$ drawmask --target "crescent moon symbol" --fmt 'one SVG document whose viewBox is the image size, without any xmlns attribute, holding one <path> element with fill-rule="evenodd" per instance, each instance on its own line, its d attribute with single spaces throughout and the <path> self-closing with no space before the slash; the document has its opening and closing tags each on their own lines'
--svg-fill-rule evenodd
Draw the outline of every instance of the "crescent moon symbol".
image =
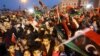
<svg viewBox="0 0 100 56">
<path fill-rule="evenodd" d="M 86 45 L 85 49 L 88 53 L 89 52 L 88 48 L 91 47 L 93 47 L 95 49 L 97 48 L 93 45 L 91 44 L 87 44 L 89 45 Z"/>
</svg>

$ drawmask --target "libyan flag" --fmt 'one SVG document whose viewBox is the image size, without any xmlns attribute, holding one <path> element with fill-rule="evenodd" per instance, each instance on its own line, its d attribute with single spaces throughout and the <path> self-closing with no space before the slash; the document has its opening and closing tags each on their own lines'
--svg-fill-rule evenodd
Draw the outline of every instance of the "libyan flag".
<svg viewBox="0 0 100 56">
<path fill-rule="evenodd" d="M 91 30 L 85 31 L 87 30 L 83 30 L 76 35 L 67 41 L 63 41 L 63 45 L 64 44 L 75 51 L 79 53 L 83 56 L 100 56 L 100 35 L 95 32 Z"/>
</svg>

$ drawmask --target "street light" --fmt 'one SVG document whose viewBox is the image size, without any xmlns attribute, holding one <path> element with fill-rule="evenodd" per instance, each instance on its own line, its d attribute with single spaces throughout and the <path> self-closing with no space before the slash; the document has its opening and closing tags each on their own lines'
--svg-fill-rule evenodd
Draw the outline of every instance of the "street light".
<svg viewBox="0 0 100 56">
<path fill-rule="evenodd" d="M 27 0 L 21 0 L 22 3 L 27 3 Z"/>
<path fill-rule="evenodd" d="M 90 9 L 94 7 L 93 6 L 92 4 L 87 4 L 86 7 L 86 9 Z"/>
</svg>

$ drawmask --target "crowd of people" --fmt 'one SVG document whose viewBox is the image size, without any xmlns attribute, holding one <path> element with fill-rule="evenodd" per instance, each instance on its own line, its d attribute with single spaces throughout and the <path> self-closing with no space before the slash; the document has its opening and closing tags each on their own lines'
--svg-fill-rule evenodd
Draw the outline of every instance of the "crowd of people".
<svg viewBox="0 0 100 56">
<path fill-rule="evenodd" d="M 89 28 L 96 32 L 96 33 L 100 34 L 100 11 L 96 10 L 97 9 L 93 10 L 85 11 L 79 14 L 77 12 L 80 10 L 76 11 L 73 9 L 68 10 L 70 11 L 62 12 L 58 11 L 57 8 L 56 9 L 51 11 L 51 10 L 45 13 L 43 13 L 39 15 L 28 14 L 28 12 L 22 11 L 9 11 L 5 13 L 4 12 L 0 14 L 0 56 L 80 56 L 82 55 L 64 45 L 59 45 L 61 44 L 63 39 L 67 41 L 70 38 L 74 35 L 76 31 L 86 29 L 84 28 Z M 60 36 L 59 32 L 63 35 L 64 36 Z"/>
</svg>

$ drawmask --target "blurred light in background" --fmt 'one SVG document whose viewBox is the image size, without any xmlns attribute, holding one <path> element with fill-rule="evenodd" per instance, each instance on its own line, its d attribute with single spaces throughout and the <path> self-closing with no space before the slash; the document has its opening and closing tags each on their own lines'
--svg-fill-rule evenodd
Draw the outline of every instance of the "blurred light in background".
<svg viewBox="0 0 100 56">
<path fill-rule="evenodd" d="M 86 7 L 86 9 L 90 9 L 94 7 L 93 6 L 92 4 L 87 4 Z"/>
<path fill-rule="evenodd" d="M 21 0 L 21 3 L 27 3 L 29 1 L 27 0 Z"/>
<path fill-rule="evenodd" d="M 34 9 L 33 8 L 29 8 L 28 10 L 29 14 L 30 14 L 34 13 Z"/>
</svg>

